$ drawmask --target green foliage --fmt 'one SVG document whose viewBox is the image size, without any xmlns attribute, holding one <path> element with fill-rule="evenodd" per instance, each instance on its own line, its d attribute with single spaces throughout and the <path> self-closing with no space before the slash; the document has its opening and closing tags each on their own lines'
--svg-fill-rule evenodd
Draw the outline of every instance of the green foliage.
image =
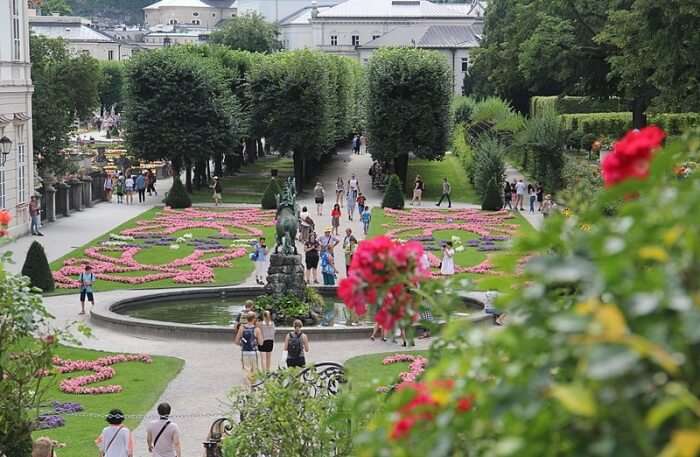
<svg viewBox="0 0 700 457">
<path fill-rule="evenodd" d="M 254 309 L 259 314 L 266 310 L 271 312 L 275 323 L 280 324 L 291 325 L 295 319 L 304 319 L 309 317 L 311 307 L 307 300 L 299 298 L 291 294 L 281 295 L 283 296 L 271 295 L 261 295 L 256 298 Z"/>
<path fill-rule="evenodd" d="M 471 122 L 472 114 L 474 112 L 477 102 L 471 97 L 460 96 L 454 98 L 452 103 L 452 107 L 454 114 L 454 121 L 456 125 L 462 125 L 462 126 Z"/>
<path fill-rule="evenodd" d="M 452 93 L 451 74 L 445 59 L 437 52 L 414 48 L 388 48 L 379 50 L 372 55 L 367 66 L 368 82 L 367 122 L 370 151 L 374 159 L 387 161 L 398 159 L 402 166 L 396 168 L 402 181 L 406 179 L 407 155 L 412 152 L 419 158 L 437 159 L 443 156 L 448 146 L 451 125 L 450 116 L 450 108 Z"/>
<path fill-rule="evenodd" d="M 101 74 L 100 83 L 98 89 L 98 95 L 102 110 L 108 112 L 113 109 L 117 112 L 121 112 L 121 105 L 123 101 L 125 87 L 125 68 L 123 63 L 112 61 L 104 61 L 100 63 L 100 70 Z"/>
<path fill-rule="evenodd" d="M 455 127 L 452 136 L 452 146 L 451 148 L 454 155 L 458 157 L 472 185 L 474 184 L 471 180 L 473 177 L 473 173 L 474 161 L 472 149 L 467 142 L 466 135 L 466 127 L 459 125 Z"/>
<path fill-rule="evenodd" d="M 40 289 L 44 292 L 50 292 L 54 290 L 55 286 L 53 277 L 43 246 L 35 240 L 30 246 L 23 266 L 21 271 L 22 275 L 27 276 L 30 280 L 32 286 Z"/>
<path fill-rule="evenodd" d="M 164 201 L 164 203 L 174 209 L 180 209 L 192 207 L 191 199 L 179 177 L 176 176 L 173 180 L 173 183 Z"/>
<path fill-rule="evenodd" d="M 277 195 L 281 195 L 282 191 L 277 179 L 272 178 L 269 183 L 263 194 L 261 202 L 262 209 L 277 209 Z"/>
<path fill-rule="evenodd" d="M 580 149 L 588 151 L 591 151 L 594 142 L 598 139 L 597 135 L 590 133 L 586 133 L 581 136 L 579 144 Z M 577 132 L 582 133 L 579 129 L 573 132 Z"/>
<path fill-rule="evenodd" d="M 564 162 L 564 166 L 562 172 L 563 190 L 556 197 L 562 201 L 565 202 L 566 206 L 577 212 L 587 208 L 594 203 L 597 196 L 603 189 L 603 183 L 598 162 L 586 160 L 572 155 L 567 155 Z"/>
<path fill-rule="evenodd" d="M 493 211 L 500 211 L 503 207 L 503 197 L 502 199 L 503 192 L 501 188 L 497 185 L 496 180 L 492 178 L 488 182 L 485 195 L 482 201 L 481 208 L 482 210 Z"/>
<path fill-rule="evenodd" d="M 504 143 L 509 143 L 514 135 L 524 127 L 524 118 L 516 112 L 508 102 L 498 97 L 489 97 L 476 103 L 473 109 L 469 131 L 470 141 L 473 143 L 477 141 L 481 135 L 487 135 L 498 136 Z"/>
<path fill-rule="evenodd" d="M 61 176 L 69 171 L 70 165 L 63 154 L 63 149 L 69 145 L 69 138 L 72 131 L 75 118 L 86 119 L 98 105 L 97 89 L 100 78 L 98 61 L 88 56 L 71 56 L 64 41 L 60 39 L 51 39 L 33 34 L 29 37 L 32 59 L 32 80 L 34 88 L 33 103 L 33 135 L 34 153 L 40 175 L 52 173 Z"/>
<path fill-rule="evenodd" d="M 626 131 L 632 128 L 632 112 L 620 112 L 618 113 L 565 114 L 561 116 L 567 129 L 578 130 L 598 136 L 612 136 L 619 139 Z M 655 113 L 648 116 L 648 124 L 655 124 L 662 128 L 670 135 L 679 135 L 700 126 L 700 113 Z"/>
<path fill-rule="evenodd" d="M 315 289 L 308 286 L 305 290 L 306 297 L 305 301 L 309 306 L 313 310 L 326 310 L 326 304 L 324 299 L 322 295 Z M 330 306 L 333 306 L 332 302 Z"/>
<path fill-rule="evenodd" d="M 505 174 L 505 148 L 501 142 L 496 138 L 489 136 L 482 136 L 474 148 L 472 175 L 470 178 L 474 185 L 479 200 L 483 202 L 487 195 L 487 191 L 489 186 L 489 182 L 493 180 L 497 188 L 501 190 L 504 186 Z"/>
<path fill-rule="evenodd" d="M 265 53 L 279 50 L 282 46 L 279 40 L 279 30 L 276 24 L 266 21 L 262 15 L 256 12 L 250 12 L 229 19 L 215 31 L 210 36 L 210 42 L 216 44 L 220 44 L 232 49 L 253 52 Z"/>
<path fill-rule="evenodd" d="M 72 14 L 72 10 L 69 4 L 64 0 L 47 0 L 41 4 L 41 10 L 43 14 L 48 15 L 53 14 L 57 14 L 61 16 L 68 16 Z"/>
<path fill-rule="evenodd" d="M 51 378 L 35 376 L 37 372 L 50 368 L 53 344 L 48 340 L 42 340 L 37 337 L 53 334 L 49 327 L 51 318 L 42 303 L 41 295 L 32 292 L 29 278 L 7 273 L 0 264 L 0 335 L 0 380 L 0 454 L 9 457 L 25 457 L 31 454 L 32 441 L 31 436 L 32 426 L 37 408 L 43 399 L 43 394 Z M 6 262 L 6 255 L 1 261 Z"/>
<path fill-rule="evenodd" d="M 382 202 L 382 208 L 403 209 L 405 205 L 401 182 L 397 175 L 391 175 L 385 190 Z"/>
<path fill-rule="evenodd" d="M 523 151 L 521 165 L 539 182 L 551 191 L 561 189 L 561 172 L 563 165 L 563 154 L 569 138 L 569 132 L 565 129 L 559 116 L 553 110 L 545 110 L 527 120 L 525 128 L 518 137 L 518 146 Z"/>
<path fill-rule="evenodd" d="M 146 160 L 170 160 L 177 175 L 183 166 L 212 157 L 235 147 L 239 139 L 240 106 L 228 86 L 227 73 L 220 61 L 215 58 L 201 55 L 195 47 L 172 47 L 145 53 L 140 53 L 130 60 L 127 70 L 127 84 L 125 116 L 127 144 L 138 158 Z"/>
<path fill-rule="evenodd" d="M 153 3 L 153 0 L 65 0 L 70 6 L 74 15 L 85 17 L 101 17 L 111 19 L 116 23 L 137 24 L 143 24 L 144 20 L 143 8 Z"/>
<path fill-rule="evenodd" d="M 334 397 L 322 388 L 315 392 L 308 383 L 321 382 L 311 375 L 306 382 L 300 378 L 296 369 L 279 371 L 266 379 L 260 388 L 252 390 L 245 388 L 235 389 L 231 396 L 232 403 L 236 406 L 232 414 L 243 419 L 233 427 L 231 436 L 224 441 L 223 452 L 224 457 L 277 456 L 287 455 L 292 456 L 325 457 L 332 455 L 341 457 L 350 455 L 349 429 L 350 425 L 347 417 L 342 420 L 337 418 L 343 413 L 338 410 Z"/>
<path fill-rule="evenodd" d="M 623 111 L 627 104 L 618 98 L 609 98 L 599 99 L 586 97 L 572 96 L 536 96 L 531 98 L 530 105 L 530 116 L 535 116 L 542 111 L 553 110 L 560 114 L 598 113 Z"/>
</svg>

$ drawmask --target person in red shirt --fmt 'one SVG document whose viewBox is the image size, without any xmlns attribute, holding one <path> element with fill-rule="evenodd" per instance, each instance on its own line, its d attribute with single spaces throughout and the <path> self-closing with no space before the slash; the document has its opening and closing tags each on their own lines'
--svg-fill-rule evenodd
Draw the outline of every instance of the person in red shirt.
<svg viewBox="0 0 700 457">
<path fill-rule="evenodd" d="M 340 206 L 336 202 L 331 213 L 333 231 L 334 231 L 335 235 L 339 235 L 339 229 L 341 214 Z"/>
</svg>

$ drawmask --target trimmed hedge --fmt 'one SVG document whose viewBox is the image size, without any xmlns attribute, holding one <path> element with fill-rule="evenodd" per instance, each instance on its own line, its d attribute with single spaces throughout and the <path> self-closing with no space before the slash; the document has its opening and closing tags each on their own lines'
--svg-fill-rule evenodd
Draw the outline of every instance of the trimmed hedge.
<svg viewBox="0 0 700 457">
<path fill-rule="evenodd" d="M 603 135 L 619 137 L 632 128 L 632 112 L 619 112 L 616 113 L 563 114 L 561 117 L 566 128 L 570 130 L 578 130 L 586 134 Z M 648 124 L 655 124 L 662 128 L 670 135 L 679 135 L 690 129 L 700 126 L 700 113 L 658 113 L 656 114 L 649 114 L 647 118 Z"/>
<path fill-rule="evenodd" d="M 192 205 L 191 199 L 179 177 L 175 177 L 173 184 L 164 201 L 166 205 L 174 209 L 182 209 L 191 207 Z"/>
<path fill-rule="evenodd" d="M 33 241 L 29 249 L 21 271 L 22 275 L 27 276 L 30 280 L 32 286 L 40 289 L 44 292 L 50 292 L 55 289 L 55 285 L 53 277 L 43 246 L 38 241 Z"/>
<path fill-rule="evenodd" d="M 265 191 L 261 200 L 261 205 L 262 209 L 277 209 L 277 195 L 281 195 L 282 191 L 277 179 L 272 178 Z"/>
<path fill-rule="evenodd" d="M 618 112 L 624 111 L 627 107 L 625 103 L 620 99 L 616 98 L 604 99 L 599 99 L 586 97 L 570 96 L 537 96 L 531 98 L 530 105 L 530 116 L 534 116 L 548 109 L 552 109 L 561 114 L 599 113 Z"/>
<path fill-rule="evenodd" d="M 502 195 L 502 191 L 496 183 L 496 179 L 494 177 L 488 181 L 486 192 L 481 206 L 481 210 L 492 211 L 498 211 L 502 209 L 503 205 Z"/>
<path fill-rule="evenodd" d="M 405 205 L 400 178 L 395 174 L 390 176 L 382 202 L 382 208 L 403 209 Z"/>
</svg>

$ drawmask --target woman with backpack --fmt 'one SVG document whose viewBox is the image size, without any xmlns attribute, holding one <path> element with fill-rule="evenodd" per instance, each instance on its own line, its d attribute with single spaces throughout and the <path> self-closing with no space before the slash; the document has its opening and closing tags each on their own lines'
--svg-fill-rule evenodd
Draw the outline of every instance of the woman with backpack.
<svg viewBox="0 0 700 457">
<path fill-rule="evenodd" d="M 306 364 L 305 353 L 309 353 L 309 344 L 307 335 L 302 332 L 302 322 L 298 319 L 293 322 L 294 331 L 289 333 L 285 338 L 285 344 L 284 349 L 287 353 L 287 360 L 286 360 L 288 368 L 295 367 L 303 368 Z"/>
<path fill-rule="evenodd" d="M 235 338 L 235 344 L 241 346 L 241 358 L 244 372 L 246 373 L 246 379 L 249 384 L 252 384 L 255 372 L 259 371 L 258 362 L 258 342 L 263 342 L 263 337 L 260 328 L 256 326 L 255 322 L 257 317 L 255 312 L 251 311 L 246 316 L 246 323 L 240 327 Z"/>
<path fill-rule="evenodd" d="M 125 417 L 122 411 L 118 409 L 112 409 L 105 418 L 109 425 L 105 427 L 100 435 L 95 442 L 98 447 L 102 457 L 133 457 L 133 449 L 134 447 L 132 434 L 130 430 L 122 425 Z"/>
</svg>

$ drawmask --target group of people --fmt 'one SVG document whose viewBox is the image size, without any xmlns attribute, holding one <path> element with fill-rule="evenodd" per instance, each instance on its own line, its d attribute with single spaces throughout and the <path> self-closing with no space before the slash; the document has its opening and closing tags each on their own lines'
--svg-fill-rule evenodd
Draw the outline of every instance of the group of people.
<svg viewBox="0 0 700 457">
<path fill-rule="evenodd" d="M 506 181 L 504 185 L 503 195 L 504 209 L 520 211 L 525 211 L 525 202 L 527 201 L 529 205 L 529 213 L 533 214 L 539 212 L 548 217 L 554 206 L 554 204 L 550 194 L 545 194 L 543 185 L 540 182 L 535 185 L 531 184 L 525 184 L 522 178 L 511 182 Z"/>
<path fill-rule="evenodd" d="M 367 153 L 367 149 L 368 143 L 367 137 L 363 134 L 354 134 L 352 141 L 352 150 L 353 154 L 362 154 Z"/>
<path fill-rule="evenodd" d="M 423 193 L 425 189 L 425 184 L 423 179 L 420 175 L 416 175 L 414 182 L 412 199 L 410 203 L 412 205 L 416 205 L 420 206 L 422 203 Z M 446 198 L 448 204 L 448 208 L 451 208 L 451 193 L 452 189 L 447 177 L 444 177 L 442 183 L 441 196 L 439 200 L 435 205 L 439 207 Z"/>
<path fill-rule="evenodd" d="M 128 205 L 134 203 L 134 193 L 138 194 L 138 202 L 143 204 L 146 200 L 146 195 L 158 195 L 155 185 L 157 180 L 157 176 L 153 170 L 145 170 L 141 173 L 132 173 L 130 169 L 125 172 L 116 174 L 108 174 L 105 179 L 104 184 L 105 199 L 111 203 L 113 195 L 115 193 L 117 203 L 124 203 Z"/>
</svg>

